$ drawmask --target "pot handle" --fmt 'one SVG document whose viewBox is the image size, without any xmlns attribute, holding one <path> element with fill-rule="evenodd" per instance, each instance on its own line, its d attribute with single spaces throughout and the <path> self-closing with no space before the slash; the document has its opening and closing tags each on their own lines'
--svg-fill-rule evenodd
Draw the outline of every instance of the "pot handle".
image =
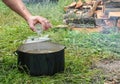
<svg viewBox="0 0 120 84">
<path fill-rule="evenodd" d="M 18 51 L 14 51 L 13 54 L 16 56 L 18 56 Z"/>
<path fill-rule="evenodd" d="M 66 46 L 64 46 L 64 49 L 66 49 Z"/>
</svg>

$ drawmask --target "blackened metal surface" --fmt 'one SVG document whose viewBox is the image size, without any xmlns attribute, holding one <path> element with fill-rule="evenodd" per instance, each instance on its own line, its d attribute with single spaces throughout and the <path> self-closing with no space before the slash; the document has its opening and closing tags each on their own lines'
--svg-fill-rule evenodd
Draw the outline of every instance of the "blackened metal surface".
<svg viewBox="0 0 120 84">
<path fill-rule="evenodd" d="M 61 50 L 61 51 L 53 53 L 47 54 L 32 54 L 20 52 L 18 50 L 17 54 L 18 52 L 18 69 L 22 72 L 26 72 L 26 73 L 31 75 L 32 76 L 50 75 L 54 75 L 56 73 L 65 71 L 64 70 L 64 64 L 65 66 L 64 59 L 64 50 Z"/>
</svg>

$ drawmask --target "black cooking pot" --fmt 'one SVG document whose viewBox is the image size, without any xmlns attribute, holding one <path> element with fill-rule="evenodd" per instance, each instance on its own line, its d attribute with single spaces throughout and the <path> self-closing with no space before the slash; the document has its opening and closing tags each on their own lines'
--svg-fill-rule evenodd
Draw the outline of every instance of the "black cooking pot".
<svg viewBox="0 0 120 84">
<path fill-rule="evenodd" d="M 58 72 L 63 72 L 64 70 L 64 52 L 65 46 L 55 43 L 49 42 L 38 42 L 36 43 L 30 43 L 21 45 L 16 52 L 17 52 L 18 58 L 18 68 L 20 71 L 24 71 L 33 76 L 48 75 L 52 75 Z"/>
</svg>

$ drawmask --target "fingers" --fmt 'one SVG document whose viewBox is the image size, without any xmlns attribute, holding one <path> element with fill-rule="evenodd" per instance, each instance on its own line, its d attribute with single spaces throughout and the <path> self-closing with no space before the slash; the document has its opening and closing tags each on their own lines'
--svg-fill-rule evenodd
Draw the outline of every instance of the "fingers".
<svg viewBox="0 0 120 84">
<path fill-rule="evenodd" d="M 49 27 L 50 29 L 52 25 L 51 24 L 49 21 L 45 21 L 44 23 L 43 21 L 43 27 L 46 31 Z"/>
<path fill-rule="evenodd" d="M 46 29 L 51 28 L 52 25 L 51 24 L 47 19 L 40 16 L 34 16 L 30 17 L 27 21 L 31 30 L 34 31 L 36 31 L 35 25 L 38 23 L 40 23 L 42 26 L 43 30 L 48 30 Z"/>
<path fill-rule="evenodd" d="M 38 19 L 40 23 L 41 23 L 43 28 L 45 29 L 43 30 L 48 30 L 46 29 L 51 28 L 52 24 L 51 26 L 50 20 L 49 22 L 46 18 L 41 18 L 39 17 Z"/>
<path fill-rule="evenodd" d="M 36 30 L 34 26 L 35 25 L 30 25 L 30 29 L 35 32 Z"/>
<path fill-rule="evenodd" d="M 35 30 L 36 32 L 35 27 L 32 20 L 31 19 L 28 23 L 31 30 L 35 32 Z"/>
</svg>

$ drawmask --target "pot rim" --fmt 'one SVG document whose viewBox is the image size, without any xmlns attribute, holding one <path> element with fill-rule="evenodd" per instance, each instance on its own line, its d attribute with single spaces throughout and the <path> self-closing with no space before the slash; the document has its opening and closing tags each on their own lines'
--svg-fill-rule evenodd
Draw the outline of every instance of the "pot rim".
<svg viewBox="0 0 120 84">
<path fill-rule="evenodd" d="M 47 54 L 54 53 L 64 50 L 66 47 L 63 45 L 57 43 L 51 42 L 37 42 L 40 43 L 50 43 L 60 46 L 60 48 L 54 51 L 48 52 L 31 52 L 25 51 L 21 48 L 25 45 L 27 45 L 31 44 L 32 45 L 34 43 L 24 44 L 19 47 L 18 48 L 16 51 L 17 52 L 21 52 L 31 54 Z"/>
</svg>

